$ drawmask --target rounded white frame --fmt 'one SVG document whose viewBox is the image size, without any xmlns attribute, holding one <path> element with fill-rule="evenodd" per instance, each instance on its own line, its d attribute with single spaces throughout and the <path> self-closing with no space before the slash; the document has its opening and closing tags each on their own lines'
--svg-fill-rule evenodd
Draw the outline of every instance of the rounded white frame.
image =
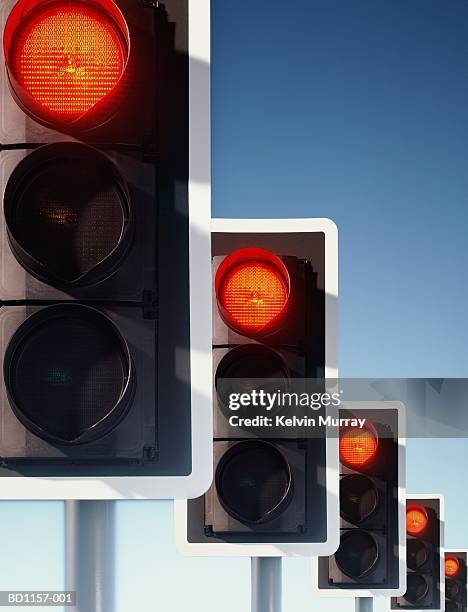
<svg viewBox="0 0 468 612">
<path fill-rule="evenodd" d="M 210 66 L 210 0 L 188 0 L 189 4 L 189 188 L 190 298 L 190 346 L 192 445 L 192 472 L 186 476 L 73 477 L 5 477 L 0 480 L 0 499 L 35 500 L 66 500 L 165 499 L 198 497 L 209 488 L 212 478 L 212 416 L 211 363 L 211 257 L 210 234 L 211 206 Z M 8 9 L 8 2 L 0 10 L 3 19 Z M 195 63 L 204 63 L 206 70 L 198 70 Z M 193 177 L 205 177 L 198 181 Z"/>
<path fill-rule="evenodd" d="M 339 483 L 338 460 L 338 438 L 329 436 L 326 442 L 326 463 L 328 522 L 327 541 L 319 543 L 285 543 L 263 544 L 211 542 L 205 543 L 193 543 L 188 541 L 187 530 L 187 501 L 183 500 L 174 502 L 176 547 L 181 554 L 189 556 L 262 557 L 304 556 L 333 554 L 339 546 Z M 336 365 L 328 365 L 338 363 L 338 314 L 337 310 L 338 286 L 338 229 L 334 222 L 325 218 L 303 219 L 212 219 L 211 232 L 238 233 L 268 233 L 323 232 L 325 236 L 325 308 L 326 318 L 325 341 L 325 378 L 335 379 L 339 376 Z M 209 447 L 212 454 L 212 440 Z"/>
<path fill-rule="evenodd" d="M 414 608 L 411 608 L 411 612 L 445 612 L 445 570 L 444 566 L 445 548 L 445 507 L 444 496 L 441 494 L 419 494 L 415 493 L 406 495 L 406 500 L 411 499 L 417 499 L 421 500 L 428 499 L 439 499 L 440 517 L 441 526 L 440 541 L 440 548 L 441 552 L 440 557 L 440 575 L 441 579 L 440 583 L 441 605 L 439 609 L 422 610 Z M 391 600 L 389 597 L 387 611 L 397 612 L 391 608 Z M 404 594 L 403 592 L 400 596 Z"/>
<path fill-rule="evenodd" d="M 399 449 L 398 458 L 398 516 L 399 520 L 398 531 L 398 553 L 399 585 L 398 589 L 345 589 L 320 589 L 318 585 L 318 561 L 316 557 L 312 558 L 311 566 L 312 588 L 313 592 L 320 597 L 331 598 L 390 597 L 400 597 L 406 592 L 406 505 L 406 466 L 405 407 L 403 403 L 396 401 L 343 401 L 342 408 L 351 410 L 364 409 L 387 409 L 396 408 L 398 412 L 398 426 L 399 432 L 398 445 Z"/>
</svg>

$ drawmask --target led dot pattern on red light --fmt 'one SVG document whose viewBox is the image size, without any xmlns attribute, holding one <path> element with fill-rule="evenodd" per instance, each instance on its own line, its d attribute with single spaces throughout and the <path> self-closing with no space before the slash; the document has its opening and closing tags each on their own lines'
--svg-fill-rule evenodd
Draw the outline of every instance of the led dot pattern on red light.
<svg viewBox="0 0 468 612">
<path fill-rule="evenodd" d="M 249 331 L 259 331 L 273 321 L 284 309 L 288 296 L 288 288 L 281 273 L 272 266 L 265 262 L 251 260 L 240 264 L 227 274 L 222 287 L 220 298 L 222 306 L 236 325 Z"/>
<path fill-rule="evenodd" d="M 411 535 L 416 536 L 422 533 L 426 529 L 428 522 L 428 516 L 426 510 L 422 507 L 417 505 L 408 507 L 406 514 L 406 522 L 407 532 Z"/>
<path fill-rule="evenodd" d="M 359 467 L 364 466 L 371 461 L 376 452 L 378 444 L 378 439 L 372 432 L 365 428 L 351 427 L 340 433 L 339 447 L 340 451 L 340 457 L 342 462 L 351 467 Z"/>
<path fill-rule="evenodd" d="M 458 559 L 457 558 L 452 556 L 449 556 L 445 558 L 445 575 L 448 577 L 452 577 L 457 575 L 459 571 L 460 567 L 460 563 Z"/>
<path fill-rule="evenodd" d="M 76 120 L 91 109 L 112 91 L 120 79 L 125 67 L 124 45 L 115 24 L 108 15 L 78 2 L 67 2 L 65 8 L 56 7 L 41 11 L 20 25 L 14 37 L 10 57 L 12 71 L 21 88 L 36 105 L 66 121 Z"/>
</svg>

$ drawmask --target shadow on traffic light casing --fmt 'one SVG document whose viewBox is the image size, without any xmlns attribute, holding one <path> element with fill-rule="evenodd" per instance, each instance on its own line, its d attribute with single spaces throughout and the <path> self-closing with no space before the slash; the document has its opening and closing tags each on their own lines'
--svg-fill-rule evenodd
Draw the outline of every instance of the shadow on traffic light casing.
<svg viewBox="0 0 468 612">
<path fill-rule="evenodd" d="M 325 436 L 308 439 L 283 439 L 270 436 L 263 438 L 261 432 L 247 427 L 231 428 L 226 424 L 229 414 L 228 396 L 232 390 L 249 392 L 260 382 L 262 389 L 288 390 L 291 379 L 308 378 L 324 378 L 325 369 L 325 238 L 323 232 L 232 233 L 216 232 L 212 233 L 213 291 L 213 353 L 214 483 L 205 496 L 187 503 L 187 541 L 192 544 L 241 543 L 243 544 L 327 542 L 327 497 Z"/>
<path fill-rule="evenodd" d="M 444 586 L 442 541 L 443 537 L 443 520 L 441 498 L 425 496 L 420 498 L 408 498 L 406 506 L 407 552 L 407 592 L 401 597 L 391 599 L 391 610 L 444 610 L 443 592 Z"/>
<path fill-rule="evenodd" d="M 445 572 L 445 612 L 465 612 L 468 608 L 467 577 L 467 550 L 459 551 L 446 550 L 444 566 Z"/>
<path fill-rule="evenodd" d="M 340 546 L 334 555 L 327 557 L 319 557 L 317 565 L 313 567 L 318 592 L 322 595 L 372 596 L 402 592 L 403 565 L 402 548 L 403 531 L 404 449 L 400 442 L 404 435 L 401 430 L 403 419 L 401 412 L 403 408 L 391 402 L 379 402 L 380 408 L 359 408 L 359 402 L 354 402 L 356 408 L 339 410 L 340 418 L 365 418 L 364 427 L 344 426 L 340 428 Z"/>
<path fill-rule="evenodd" d="M 1 349 L 4 365 L 4 382 L 0 390 L 0 437 L 1 475 L 65 476 L 186 475 L 192 471 L 189 353 L 190 349 L 188 243 L 188 3 L 167 1 L 164 8 L 133 0 L 5 1 L 2 8 L 6 70 L 0 80 L 2 103 L 0 179 L 4 188 L 4 222 L 0 226 Z M 61 47 L 62 55 L 53 50 L 51 40 Z"/>
</svg>

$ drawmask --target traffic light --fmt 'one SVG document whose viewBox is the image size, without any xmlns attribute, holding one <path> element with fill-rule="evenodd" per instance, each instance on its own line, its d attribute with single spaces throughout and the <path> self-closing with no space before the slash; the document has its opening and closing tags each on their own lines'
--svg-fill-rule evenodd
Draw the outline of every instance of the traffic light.
<svg viewBox="0 0 468 612">
<path fill-rule="evenodd" d="M 164 4 L 151 0 L 3 0 L 0 17 L 5 69 L 0 72 L 0 176 L 3 198 L 3 221 L 0 225 L 1 355 L 3 367 L 0 408 L 1 497 L 64 498 L 164 497 L 200 495 L 210 485 L 212 470 L 209 448 L 212 436 L 209 304 L 210 263 L 209 114 L 209 0 L 167 0 Z"/>
<path fill-rule="evenodd" d="M 404 406 L 398 402 L 357 402 L 343 402 L 339 412 L 341 423 L 339 434 L 340 480 L 339 494 L 340 510 L 340 545 L 332 556 L 313 559 L 312 570 L 314 590 L 321 596 L 360 597 L 386 596 L 404 593 L 406 589 L 405 548 L 405 463 Z M 348 419 L 361 419 L 358 425 Z"/>
<path fill-rule="evenodd" d="M 315 434 L 283 427 L 276 417 L 292 414 L 279 401 L 311 386 L 323 384 L 326 377 L 336 377 L 336 308 L 337 276 L 336 227 L 328 220 L 214 220 L 212 224 L 213 376 L 213 400 L 214 434 L 213 444 L 214 482 L 206 495 L 188 502 L 176 502 L 176 535 L 179 549 L 187 554 L 248 555 L 308 554 L 336 549 L 338 532 L 337 477 L 337 439 L 325 436 L 325 427 Z M 278 404 L 267 409 L 261 399 L 246 406 L 245 398 L 263 394 L 279 399 Z M 324 415 L 326 411 L 308 406 L 305 410 L 308 415 Z"/>
<path fill-rule="evenodd" d="M 407 560 L 407 589 L 403 596 L 391 599 L 391 610 L 431 610 L 444 611 L 444 556 L 442 548 L 443 544 L 443 498 L 438 495 L 407 496 L 406 507 Z"/>
<path fill-rule="evenodd" d="M 468 608 L 467 579 L 467 551 L 463 550 L 451 551 L 445 551 L 444 567 L 445 579 L 445 612 L 466 612 Z"/>
</svg>

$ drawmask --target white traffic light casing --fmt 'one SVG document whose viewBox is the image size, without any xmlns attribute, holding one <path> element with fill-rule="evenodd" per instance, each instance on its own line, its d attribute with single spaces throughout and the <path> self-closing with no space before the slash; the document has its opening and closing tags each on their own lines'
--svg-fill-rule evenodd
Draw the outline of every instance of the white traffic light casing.
<svg viewBox="0 0 468 612">
<path fill-rule="evenodd" d="M 451 548 L 445 550 L 444 560 L 445 573 L 445 612 L 466 612 L 468 608 L 468 584 L 467 579 L 468 553 L 468 549 Z"/>
<path fill-rule="evenodd" d="M 214 433 L 212 449 L 214 465 L 214 482 L 206 495 L 192 501 L 175 501 L 176 545 L 182 554 L 216 556 L 274 556 L 324 554 L 334 551 L 338 544 L 338 441 L 331 428 L 322 428 L 318 435 L 295 431 L 288 436 L 286 429 L 250 426 L 248 421 L 236 425 L 233 419 L 248 417 L 248 410 L 227 405 L 232 394 L 231 383 L 245 390 L 268 387 L 280 393 L 313 383 L 326 385 L 326 379 L 337 378 L 337 307 L 338 283 L 337 228 L 328 219 L 216 219 L 212 221 L 213 377 L 213 399 Z M 321 414 L 335 416 L 335 407 L 329 405 Z M 307 415 L 319 415 L 308 407 Z"/>
<path fill-rule="evenodd" d="M 355 418 L 363 419 L 362 426 L 341 426 L 340 431 L 340 545 L 334 554 L 328 557 L 319 556 L 312 559 L 312 590 L 321 597 L 387 597 L 404 593 L 406 589 L 405 472 L 405 408 L 401 402 L 387 401 L 344 401 L 339 408 L 340 419 Z"/>
<path fill-rule="evenodd" d="M 198 496 L 208 489 L 212 479 L 210 188 L 210 0 L 169 0 L 163 3 L 121 0 L 3 0 L 0 15 L 4 59 L 0 73 L 0 188 L 3 202 L 0 227 L 0 312 L 2 376 L 0 387 L 0 499 L 166 499 Z"/>
<path fill-rule="evenodd" d="M 399 597 L 392 597 L 389 601 L 389 610 L 409 610 L 414 611 L 433 610 L 440 612 L 445 610 L 444 542 L 445 536 L 444 498 L 441 494 L 407 494 L 406 499 L 407 574 L 407 591 Z"/>
</svg>

